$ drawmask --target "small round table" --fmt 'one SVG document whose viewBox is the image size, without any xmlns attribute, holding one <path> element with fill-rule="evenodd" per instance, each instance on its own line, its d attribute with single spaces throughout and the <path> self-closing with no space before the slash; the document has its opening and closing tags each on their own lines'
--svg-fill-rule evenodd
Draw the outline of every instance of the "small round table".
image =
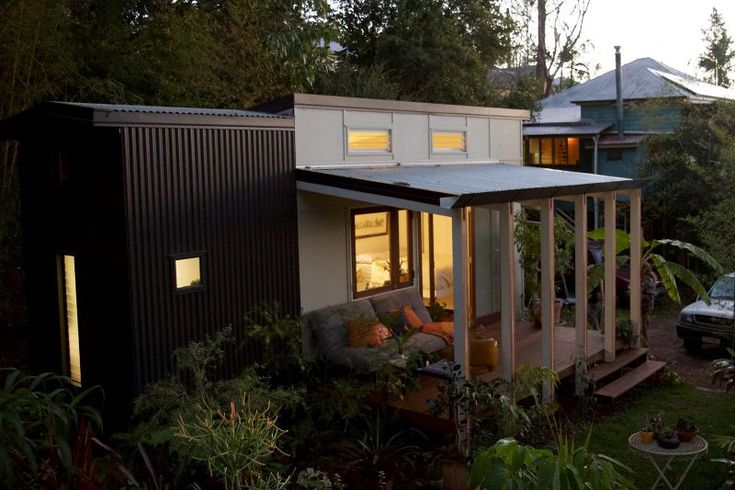
<svg viewBox="0 0 735 490">
<path fill-rule="evenodd" d="M 662 480 L 667 484 L 669 489 L 675 490 L 681 486 L 696 459 L 708 449 L 708 444 L 706 440 L 697 434 L 690 442 L 682 442 L 678 448 L 672 449 L 661 448 L 655 441 L 648 444 L 642 443 L 640 439 L 640 434 L 637 432 L 629 436 L 628 442 L 630 447 L 646 454 L 649 459 L 658 472 L 659 476 L 651 488 L 655 489 L 660 481 Z M 666 476 L 666 472 L 670 469 L 672 461 L 676 458 L 690 461 L 679 478 L 674 486 Z M 666 462 L 662 468 L 656 459 L 657 457 Z"/>
</svg>

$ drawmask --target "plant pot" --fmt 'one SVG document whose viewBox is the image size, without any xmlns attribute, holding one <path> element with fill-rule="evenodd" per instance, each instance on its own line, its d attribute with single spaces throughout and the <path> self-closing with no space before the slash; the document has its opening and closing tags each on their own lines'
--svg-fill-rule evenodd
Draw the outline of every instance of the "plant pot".
<svg viewBox="0 0 735 490">
<path fill-rule="evenodd" d="M 699 429 L 695 429 L 697 430 L 689 432 L 683 431 L 678 431 L 677 429 L 677 433 L 678 439 L 682 442 L 689 442 L 699 433 Z"/>
<path fill-rule="evenodd" d="M 651 444 L 653 441 L 654 437 L 654 433 L 651 431 L 646 431 L 640 430 L 639 433 L 641 443 L 646 444 Z"/>
<path fill-rule="evenodd" d="M 680 446 L 680 441 L 676 435 L 670 436 L 672 437 L 667 437 L 662 434 L 658 437 L 657 441 L 659 446 L 666 449 L 674 449 Z"/>
<path fill-rule="evenodd" d="M 554 314 L 553 316 L 554 326 L 558 326 L 560 322 L 561 318 L 561 312 L 564 305 L 564 301 L 555 297 L 554 302 Z M 536 299 L 533 304 L 533 322 L 536 327 L 539 328 L 541 327 L 541 301 L 538 299 Z"/>
</svg>

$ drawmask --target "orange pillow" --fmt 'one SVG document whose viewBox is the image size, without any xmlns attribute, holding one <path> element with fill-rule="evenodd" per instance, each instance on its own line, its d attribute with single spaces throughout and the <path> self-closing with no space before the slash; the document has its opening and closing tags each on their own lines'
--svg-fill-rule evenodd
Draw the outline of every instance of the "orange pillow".
<svg viewBox="0 0 735 490">
<path fill-rule="evenodd" d="M 348 345 L 351 347 L 378 347 L 382 345 L 384 340 L 390 336 L 390 331 L 381 323 L 376 320 L 375 323 L 371 322 L 351 320 L 348 325 Z"/>
<path fill-rule="evenodd" d="M 402 310 L 405 319 L 408 325 L 412 328 L 416 329 L 420 329 L 423 325 L 423 323 L 416 313 L 410 305 L 403 305 Z"/>
</svg>

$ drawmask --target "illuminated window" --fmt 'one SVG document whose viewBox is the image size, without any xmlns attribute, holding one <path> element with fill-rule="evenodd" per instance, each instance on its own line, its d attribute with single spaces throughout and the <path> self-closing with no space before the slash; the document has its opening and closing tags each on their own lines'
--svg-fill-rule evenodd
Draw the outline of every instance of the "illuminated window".
<svg viewBox="0 0 735 490">
<path fill-rule="evenodd" d="M 197 256 L 198 257 L 191 257 L 175 259 L 175 273 L 176 289 L 183 289 L 197 287 L 202 285 L 201 266 L 201 258 Z"/>
<path fill-rule="evenodd" d="M 528 137 L 525 142 L 525 163 L 532 165 L 556 165 L 575 166 L 579 164 L 580 156 L 580 140 L 576 137 Z"/>
<path fill-rule="evenodd" d="M 463 131 L 432 131 L 432 152 L 466 152 L 466 133 Z"/>
<path fill-rule="evenodd" d="M 64 255 L 60 257 L 61 261 L 61 284 L 62 292 L 61 296 L 63 335 L 65 344 L 64 349 L 64 358 L 66 366 L 65 370 L 74 383 L 81 385 L 81 375 L 79 329 L 78 317 L 75 260 L 74 256 L 68 255 Z"/>
<path fill-rule="evenodd" d="M 347 146 L 350 153 L 357 152 L 370 152 L 389 153 L 391 150 L 391 134 L 390 130 L 379 130 L 349 129 Z"/>
<path fill-rule="evenodd" d="M 373 208 L 368 210 L 353 210 L 352 215 L 353 259 L 353 292 L 356 297 L 376 292 L 410 286 L 413 279 L 411 249 L 411 215 L 410 211 L 385 208 Z"/>
</svg>

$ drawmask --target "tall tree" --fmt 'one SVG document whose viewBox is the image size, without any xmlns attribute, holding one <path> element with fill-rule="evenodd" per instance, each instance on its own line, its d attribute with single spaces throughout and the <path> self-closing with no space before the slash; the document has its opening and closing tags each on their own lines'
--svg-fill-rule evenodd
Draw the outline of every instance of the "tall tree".
<svg viewBox="0 0 735 490">
<path fill-rule="evenodd" d="M 537 77 L 543 88 L 543 96 L 551 95 L 553 79 L 562 74 L 563 67 L 569 65 L 570 72 L 578 74 L 586 72 L 586 65 L 579 62 L 578 58 L 585 49 L 589 41 L 583 41 L 581 38 L 585 19 L 591 0 L 537 0 L 537 24 L 538 30 L 536 68 Z M 547 29 L 550 24 L 551 32 Z"/>
<path fill-rule="evenodd" d="M 709 79 L 714 84 L 725 87 L 729 87 L 731 82 L 728 74 L 732 69 L 732 62 L 735 57 L 735 52 L 731 48 L 733 42 L 726 29 L 723 21 L 717 9 L 713 8 L 710 17 L 710 24 L 708 28 L 702 30 L 704 38 L 703 39 L 706 44 L 705 51 L 699 58 L 699 67 L 703 69 L 710 74 Z"/>
<path fill-rule="evenodd" d="M 441 2 L 433 0 L 342 0 L 338 17 L 342 41 L 347 49 L 349 61 L 363 67 L 380 65 L 399 86 L 399 98 L 436 102 L 484 105 L 496 100 L 487 80 L 488 70 L 509 56 L 511 44 L 512 21 L 509 16 L 501 12 L 498 0 L 448 0 Z"/>
</svg>

